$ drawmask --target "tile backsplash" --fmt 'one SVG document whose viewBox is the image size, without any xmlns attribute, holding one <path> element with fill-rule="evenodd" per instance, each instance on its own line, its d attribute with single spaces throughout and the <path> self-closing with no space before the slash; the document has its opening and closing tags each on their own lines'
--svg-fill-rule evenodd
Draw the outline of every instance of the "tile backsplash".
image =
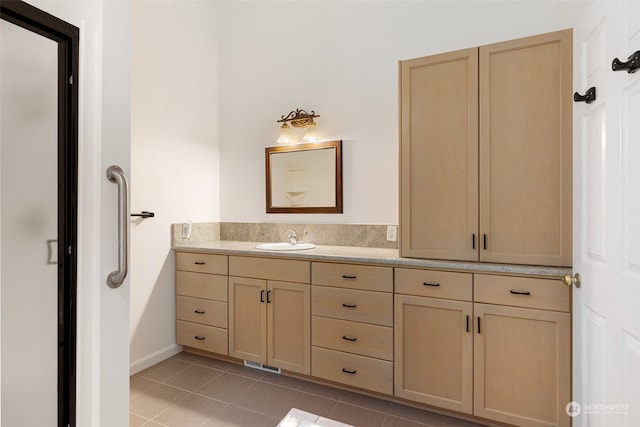
<svg viewBox="0 0 640 427">
<path fill-rule="evenodd" d="M 182 223 L 172 225 L 173 243 L 189 242 L 196 243 L 219 240 L 234 241 L 269 242 L 278 242 L 285 241 L 288 230 L 294 230 L 300 241 L 321 245 L 390 248 L 398 248 L 398 241 L 387 241 L 387 225 L 333 224 L 272 223 L 253 223 L 224 222 L 220 223 L 192 223 L 191 238 L 183 238 L 182 231 Z"/>
</svg>

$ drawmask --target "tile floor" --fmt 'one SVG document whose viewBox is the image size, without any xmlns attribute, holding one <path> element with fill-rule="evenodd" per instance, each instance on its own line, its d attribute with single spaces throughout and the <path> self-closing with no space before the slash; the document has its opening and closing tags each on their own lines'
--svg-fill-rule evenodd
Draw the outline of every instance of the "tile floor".
<svg viewBox="0 0 640 427">
<path fill-rule="evenodd" d="M 130 427 L 159 427 L 275 427 L 292 407 L 359 427 L 477 427 L 481 425 L 466 422 L 393 403 L 292 378 L 183 352 L 135 375 L 130 378 Z"/>
</svg>

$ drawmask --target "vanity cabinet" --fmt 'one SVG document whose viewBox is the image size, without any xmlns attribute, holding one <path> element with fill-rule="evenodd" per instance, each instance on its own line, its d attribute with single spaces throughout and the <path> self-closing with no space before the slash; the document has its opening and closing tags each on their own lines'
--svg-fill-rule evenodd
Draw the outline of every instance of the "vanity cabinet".
<svg viewBox="0 0 640 427">
<path fill-rule="evenodd" d="M 312 262 L 312 376 L 363 389 L 391 395 L 393 391 L 393 269 L 388 267 L 316 262 Z"/>
<path fill-rule="evenodd" d="M 306 261 L 229 256 L 229 356 L 308 375 L 311 369 L 310 358 L 310 263 Z"/>
<path fill-rule="evenodd" d="M 223 355 L 228 355 L 228 346 L 227 313 L 228 305 L 227 282 L 227 255 L 222 255 L 176 252 L 176 340 L 178 344 Z"/>
<path fill-rule="evenodd" d="M 395 366 L 394 395 L 409 400 L 468 414 L 473 414 L 473 281 L 472 274 L 426 270 L 395 268 Z"/>
<path fill-rule="evenodd" d="M 572 227 L 572 31 L 566 30 L 400 62 L 401 215 L 401 256 L 408 257 L 478 261 L 557 266 L 571 266 Z"/>
<path fill-rule="evenodd" d="M 570 290 L 557 280 L 475 274 L 474 336 L 474 415 L 501 422 L 526 427 L 557 426 L 570 426 L 571 421 L 564 408 L 571 399 L 571 335 Z"/>
</svg>

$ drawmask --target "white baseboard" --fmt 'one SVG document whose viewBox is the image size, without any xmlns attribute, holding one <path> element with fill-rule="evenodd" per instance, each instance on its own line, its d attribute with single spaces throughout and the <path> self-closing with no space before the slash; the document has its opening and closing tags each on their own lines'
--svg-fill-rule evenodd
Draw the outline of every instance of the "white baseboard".
<svg viewBox="0 0 640 427">
<path fill-rule="evenodd" d="M 181 352 L 183 348 L 183 346 L 176 344 L 171 345 L 144 357 L 130 363 L 130 376 L 134 375 L 143 370 L 154 365 L 175 355 Z"/>
</svg>

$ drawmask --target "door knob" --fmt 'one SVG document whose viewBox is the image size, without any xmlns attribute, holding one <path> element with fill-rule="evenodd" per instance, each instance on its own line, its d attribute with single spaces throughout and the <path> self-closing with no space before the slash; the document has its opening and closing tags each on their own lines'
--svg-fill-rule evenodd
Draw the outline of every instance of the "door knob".
<svg viewBox="0 0 640 427">
<path fill-rule="evenodd" d="M 576 275 L 567 274 L 563 275 L 562 280 L 565 285 L 569 287 L 573 285 L 577 286 L 576 287 L 576 288 L 580 288 L 581 284 L 581 277 L 579 273 L 574 274 Z"/>
</svg>

